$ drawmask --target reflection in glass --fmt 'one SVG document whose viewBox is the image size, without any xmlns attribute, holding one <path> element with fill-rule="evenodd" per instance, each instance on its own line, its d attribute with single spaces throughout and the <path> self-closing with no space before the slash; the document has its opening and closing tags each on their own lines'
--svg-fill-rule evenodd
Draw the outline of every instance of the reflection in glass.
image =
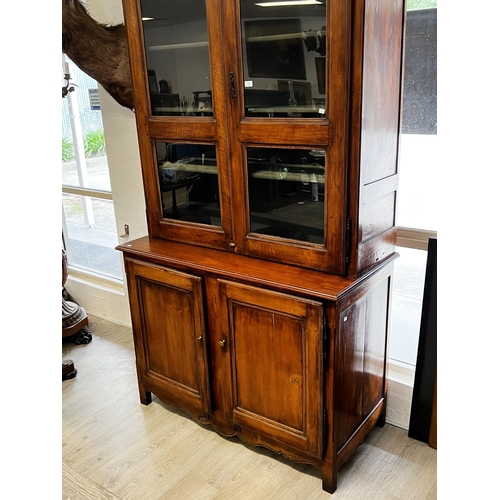
<svg viewBox="0 0 500 500">
<path fill-rule="evenodd" d="M 205 0 L 179 0 L 169 1 L 141 0 L 150 96 L 153 115 L 168 116 L 182 116 L 187 115 L 212 116 L 212 95 Z"/>
<path fill-rule="evenodd" d="M 243 41 L 243 57 L 245 116 L 294 117 L 321 118 L 325 116 L 325 67 L 326 45 L 326 0 L 316 2 L 306 5 L 295 5 L 291 1 L 289 5 L 267 6 L 267 2 L 255 3 L 255 0 L 241 0 L 241 26 Z"/>
<path fill-rule="evenodd" d="M 156 147 L 159 175 L 159 179 L 163 208 L 163 217 L 166 218 L 217 226 L 221 225 L 218 182 L 218 169 L 215 149 L 215 145 L 156 143 Z"/>
<path fill-rule="evenodd" d="M 249 200 L 251 232 L 315 243 L 324 245 L 325 151 L 298 149 L 258 148 L 247 148 L 247 155 Z"/>
</svg>

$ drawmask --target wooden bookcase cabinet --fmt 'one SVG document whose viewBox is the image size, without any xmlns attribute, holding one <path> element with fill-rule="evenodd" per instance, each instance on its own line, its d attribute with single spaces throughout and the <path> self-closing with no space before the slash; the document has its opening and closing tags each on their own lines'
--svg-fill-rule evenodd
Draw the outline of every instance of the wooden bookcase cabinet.
<svg viewBox="0 0 500 500">
<path fill-rule="evenodd" d="M 231 254 L 223 263 L 217 250 L 193 248 L 183 244 L 145 237 L 130 243 L 124 249 L 136 355 L 140 397 L 142 404 L 150 404 L 153 394 L 166 403 L 175 405 L 187 411 L 202 424 L 210 424 L 224 436 L 236 435 L 246 442 L 267 447 L 292 460 L 311 464 L 321 469 L 324 489 L 332 493 L 336 488 L 337 472 L 341 465 L 351 457 L 366 435 L 377 424 L 384 425 L 387 387 L 386 365 L 390 291 L 394 259 L 354 280 L 314 271 L 304 274 L 303 270 L 276 263 L 263 261 L 257 267 L 252 258 Z"/>
<path fill-rule="evenodd" d="M 207 0 L 206 5 L 208 40 L 210 48 L 212 116 L 155 116 L 148 88 L 148 74 L 139 0 L 123 0 L 133 79 L 136 116 L 147 209 L 149 236 L 117 247 L 124 253 L 136 352 L 141 403 L 150 404 L 152 395 L 189 411 L 200 423 L 209 423 L 223 435 L 235 435 L 252 444 L 267 446 L 291 459 L 320 467 L 325 491 L 335 491 L 338 468 L 349 459 L 375 424 L 385 423 L 387 346 L 391 289 L 396 232 L 395 226 L 404 10 L 404 0 L 339 0 L 326 2 L 325 118 L 244 116 L 242 61 L 239 1 Z M 246 151 L 248 147 L 324 150 L 324 244 L 313 244 L 251 232 Z M 221 224 L 213 226 L 164 217 L 156 143 L 212 145 L 216 150 Z"/>
</svg>

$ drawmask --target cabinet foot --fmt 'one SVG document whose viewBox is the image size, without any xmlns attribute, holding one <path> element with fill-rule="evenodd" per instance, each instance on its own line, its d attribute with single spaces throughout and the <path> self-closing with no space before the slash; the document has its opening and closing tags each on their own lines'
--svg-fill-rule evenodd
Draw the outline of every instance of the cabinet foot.
<svg viewBox="0 0 500 500">
<path fill-rule="evenodd" d="M 322 489 L 328 493 L 332 494 L 336 491 L 337 487 L 337 473 L 332 467 L 328 466 L 322 468 Z"/>
<path fill-rule="evenodd" d="M 146 391 L 140 386 L 139 385 L 140 400 L 142 405 L 149 405 L 152 401 L 152 396 L 151 392 L 147 391 Z"/>
<path fill-rule="evenodd" d="M 379 418 L 377 419 L 376 426 L 382 428 L 385 426 L 386 422 L 386 412 L 384 407 L 384 411 L 381 414 Z"/>
</svg>

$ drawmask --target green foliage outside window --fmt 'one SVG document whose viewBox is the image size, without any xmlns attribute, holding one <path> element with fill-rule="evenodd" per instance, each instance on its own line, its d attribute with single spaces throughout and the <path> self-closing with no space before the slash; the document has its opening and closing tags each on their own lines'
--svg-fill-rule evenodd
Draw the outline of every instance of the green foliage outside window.
<svg viewBox="0 0 500 500">
<path fill-rule="evenodd" d="M 99 156 L 103 156 L 106 154 L 104 132 L 101 128 L 97 130 L 91 130 L 87 132 L 84 141 L 85 158 L 90 158 Z M 64 137 L 62 139 L 62 163 L 74 160 L 74 149 L 72 141 Z"/>
<path fill-rule="evenodd" d="M 62 139 L 62 163 L 70 161 L 74 158 L 74 154 L 73 143 L 68 139 L 64 137 Z"/>
<path fill-rule="evenodd" d="M 407 0 L 407 10 L 414 10 L 428 8 L 436 8 L 437 6 L 437 0 Z"/>
<path fill-rule="evenodd" d="M 105 143 L 104 132 L 101 128 L 97 130 L 91 130 L 87 132 L 84 141 L 85 152 L 85 156 L 88 158 L 97 156 L 101 156 L 105 154 Z"/>
</svg>

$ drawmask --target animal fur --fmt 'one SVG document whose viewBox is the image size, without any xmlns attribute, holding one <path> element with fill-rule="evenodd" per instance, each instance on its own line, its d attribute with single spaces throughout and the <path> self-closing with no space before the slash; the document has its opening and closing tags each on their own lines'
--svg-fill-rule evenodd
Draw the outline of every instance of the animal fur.
<svg viewBox="0 0 500 500">
<path fill-rule="evenodd" d="M 62 0 L 62 50 L 80 69 L 100 83 L 109 94 L 121 105 L 130 109 L 134 108 L 128 47 L 125 28 L 124 24 L 112 25 L 100 24 L 91 17 L 79 0 Z"/>
</svg>

